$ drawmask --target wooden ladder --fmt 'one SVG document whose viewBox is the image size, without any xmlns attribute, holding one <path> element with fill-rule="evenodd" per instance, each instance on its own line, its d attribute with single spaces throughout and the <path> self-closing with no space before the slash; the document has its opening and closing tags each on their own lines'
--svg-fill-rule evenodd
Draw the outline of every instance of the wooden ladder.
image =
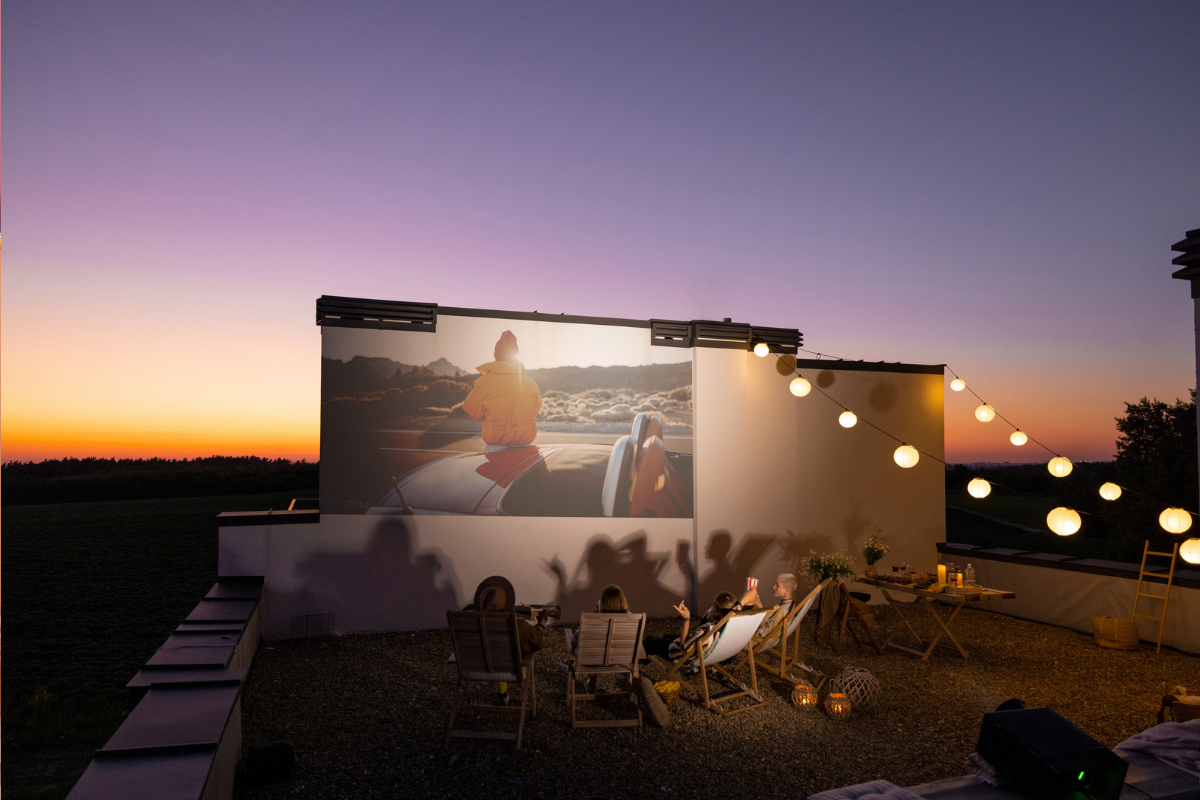
<svg viewBox="0 0 1200 800">
<path fill-rule="evenodd" d="M 1146 540 L 1139 575 L 1139 579 L 1135 595 L 1131 619 L 1135 624 L 1139 617 L 1159 622 L 1156 653 L 1161 651 L 1161 644 L 1175 565 L 1179 547 L 1178 542 L 1174 546 L 1172 552 L 1158 552 L 1149 550 L 1149 540 Z M 1148 583 L 1146 577 L 1160 578 L 1164 576 L 1157 573 L 1146 573 L 1146 561 L 1148 556 L 1169 557 L 1171 560 L 1166 582 L 1166 591 L 1161 595 L 1149 592 L 1143 592 L 1143 583 Z M 1138 613 L 1138 605 L 1141 598 L 1150 598 L 1162 601 L 1161 616 L 1155 616 Z"/>
</svg>

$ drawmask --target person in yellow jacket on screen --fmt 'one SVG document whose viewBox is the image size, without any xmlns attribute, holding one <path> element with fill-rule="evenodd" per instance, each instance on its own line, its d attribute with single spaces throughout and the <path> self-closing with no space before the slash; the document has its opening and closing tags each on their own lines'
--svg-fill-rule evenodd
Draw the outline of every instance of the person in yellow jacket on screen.
<svg viewBox="0 0 1200 800">
<path fill-rule="evenodd" d="M 488 452 L 532 444 L 537 436 L 536 418 L 542 406 L 542 398 L 537 383 L 528 377 L 518 358 L 519 352 L 515 335 L 506 329 L 497 341 L 494 351 L 494 361 L 477 367 L 481 375 L 464 401 L 463 410 L 467 415 L 483 422 L 482 436 Z"/>
</svg>

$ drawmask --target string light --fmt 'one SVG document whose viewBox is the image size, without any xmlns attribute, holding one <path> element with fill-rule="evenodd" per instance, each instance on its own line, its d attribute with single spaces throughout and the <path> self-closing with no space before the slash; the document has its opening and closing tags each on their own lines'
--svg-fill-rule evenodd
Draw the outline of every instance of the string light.
<svg viewBox="0 0 1200 800">
<path fill-rule="evenodd" d="M 1180 508 L 1172 507 L 1164 510 L 1159 516 L 1159 522 L 1162 528 L 1170 533 L 1179 534 L 1186 532 L 1192 526 L 1191 515 L 1187 510 Z"/>
<path fill-rule="evenodd" d="M 1018 446 L 1024 445 L 1028 440 L 1028 436 L 1023 432 L 1018 429 L 1013 432 L 1009 437 L 1012 444 Z"/>
<path fill-rule="evenodd" d="M 1104 499 L 1110 501 L 1115 501 L 1121 496 L 1122 492 L 1121 487 L 1114 483 L 1110 482 L 1105 482 L 1099 489 L 1099 495 Z"/>
<path fill-rule="evenodd" d="M 1047 514 L 1047 524 L 1051 531 L 1060 536 L 1071 536 L 1081 528 L 1081 518 L 1077 511 L 1063 507 L 1057 507 Z"/>
<path fill-rule="evenodd" d="M 916 448 L 906 444 L 903 444 L 894 451 L 894 461 L 902 468 L 910 468 L 916 465 L 919 459 L 919 454 Z"/>
<path fill-rule="evenodd" d="M 838 419 L 840 425 L 845 428 L 852 428 L 857 422 L 857 417 L 851 410 L 844 410 Z"/>
<path fill-rule="evenodd" d="M 769 344 L 760 341 L 754 345 L 753 352 L 760 357 L 766 357 L 770 352 Z"/>
<path fill-rule="evenodd" d="M 799 376 L 790 381 L 789 388 L 792 394 L 798 397 L 804 397 L 810 393 L 812 386 L 810 382 L 804 378 Z"/>
<path fill-rule="evenodd" d="M 1181 546 L 1179 551 L 1182 558 L 1187 562 L 1191 564 L 1200 564 L 1200 538 L 1191 538 L 1184 542 Z"/>
<path fill-rule="evenodd" d="M 966 383 L 959 378 L 955 378 L 955 379 L 951 381 L 950 386 L 953 391 L 959 392 L 966 388 Z"/>
<path fill-rule="evenodd" d="M 1050 473 L 1056 477 L 1060 478 L 1065 477 L 1071 473 L 1073 469 L 1073 463 L 1068 459 L 1061 456 L 1057 456 L 1049 461 L 1047 466 Z"/>
<path fill-rule="evenodd" d="M 970 495 L 978 499 L 981 499 L 988 496 L 991 491 L 991 484 L 986 480 L 979 478 L 974 478 L 968 484 L 967 489 Z"/>
<path fill-rule="evenodd" d="M 982 422 L 990 422 L 995 416 L 995 409 L 989 405 L 985 403 L 975 409 L 975 415 L 978 420 Z"/>
</svg>

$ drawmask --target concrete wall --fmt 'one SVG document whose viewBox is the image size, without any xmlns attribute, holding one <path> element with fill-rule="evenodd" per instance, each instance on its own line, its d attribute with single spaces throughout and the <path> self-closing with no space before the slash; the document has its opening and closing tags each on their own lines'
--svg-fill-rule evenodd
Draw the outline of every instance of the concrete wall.
<svg viewBox="0 0 1200 800">
<path fill-rule="evenodd" d="M 875 524 L 894 548 L 883 564 L 905 560 L 929 571 L 936 562 L 936 543 L 945 539 L 943 465 L 925 456 L 914 469 L 900 469 L 891 458 L 897 443 L 866 424 L 867 419 L 939 458 L 944 456 L 942 375 L 855 369 L 804 370 L 807 377 L 860 414 L 860 423 L 849 431 L 836 423 L 841 409 L 816 391 L 797 399 L 787 390 L 791 376 L 774 357 L 759 358 L 742 349 L 694 349 L 695 519 L 491 518 L 437 516 L 379 517 L 324 515 L 319 523 L 223 528 L 220 532 L 220 575 L 264 575 L 264 636 L 275 639 L 290 635 L 292 617 L 332 612 L 335 632 L 443 627 L 446 609 L 468 604 L 479 580 L 500 573 L 513 581 L 519 602 L 558 602 L 567 620 L 590 608 L 608 582 L 620 583 L 635 609 L 665 616 L 682 597 L 704 609 L 719 590 L 741 590 L 748 575 L 758 577 L 769 588 L 776 573 L 795 570 L 798 559 L 812 550 L 858 553 Z"/>
</svg>

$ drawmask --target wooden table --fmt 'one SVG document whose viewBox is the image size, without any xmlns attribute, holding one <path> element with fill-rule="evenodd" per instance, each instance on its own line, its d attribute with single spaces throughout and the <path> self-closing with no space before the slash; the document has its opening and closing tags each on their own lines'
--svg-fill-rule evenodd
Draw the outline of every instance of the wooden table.
<svg viewBox="0 0 1200 800">
<path fill-rule="evenodd" d="M 924 650 L 916 649 L 893 642 L 902 629 L 895 629 L 884 643 L 884 647 L 893 647 L 919 656 L 925 662 L 943 637 L 949 639 L 964 659 L 968 659 L 969 655 L 950 631 L 954 619 L 967 603 L 987 602 L 1015 598 L 1015 593 L 989 589 L 985 589 L 978 595 L 951 595 L 878 579 L 858 578 L 858 583 L 878 588 L 885 599 L 897 614 L 907 630 Z M 901 609 L 902 605 L 923 605 L 941 629 L 927 646 L 911 625 Z M 917 599 L 912 603 L 899 603 L 892 597 L 891 592 L 913 595 Z M 953 607 L 943 620 L 935 608 L 934 600 Z"/>
</svg>

